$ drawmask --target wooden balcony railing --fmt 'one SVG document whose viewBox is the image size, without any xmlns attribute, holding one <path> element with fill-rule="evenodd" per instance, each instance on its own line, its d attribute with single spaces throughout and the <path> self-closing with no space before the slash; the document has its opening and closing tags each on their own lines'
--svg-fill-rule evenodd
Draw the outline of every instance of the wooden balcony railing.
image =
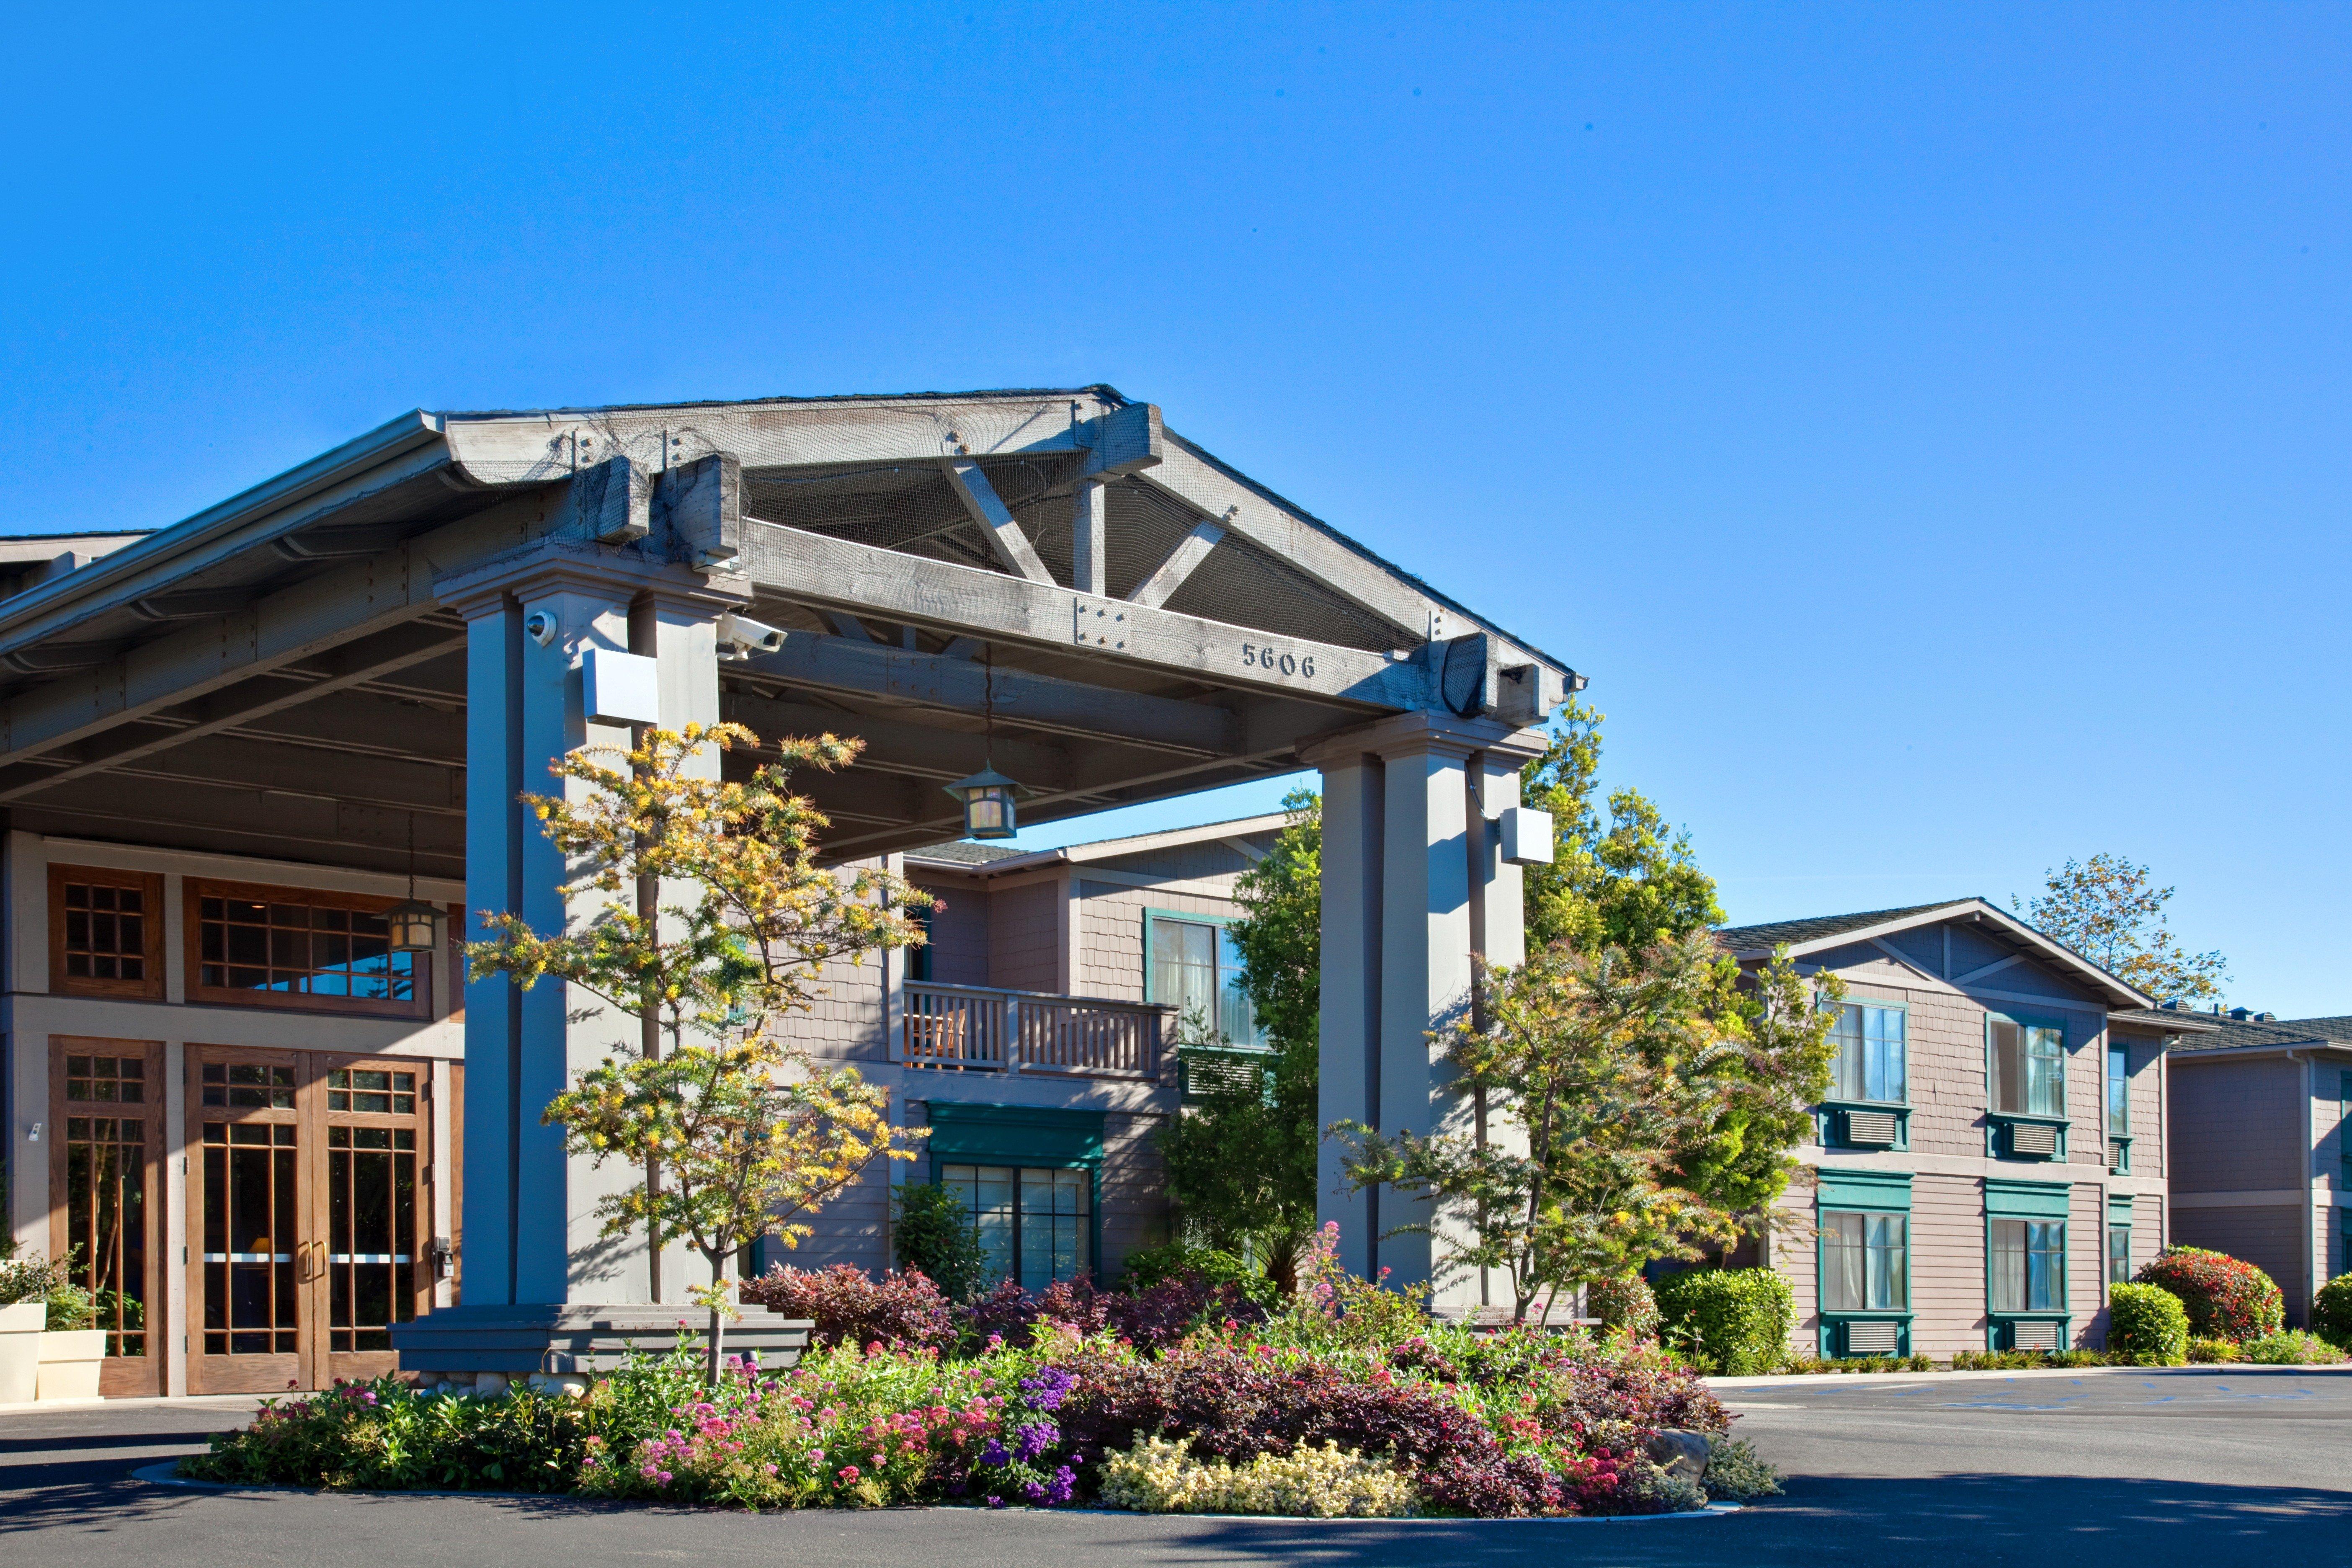
<svg viewBox="0 0 2352 1568">
<path fill-rule="evenodd" d="M 1045 1072 L 1157 1079 L 1160 1072 L 1163 1033 L 1173 1010 L 1163 1005 L 911 980 L 903 985 L 903 1005 L 896 1055 L 908 1065 L 971 1071 Z"/>
</svg>

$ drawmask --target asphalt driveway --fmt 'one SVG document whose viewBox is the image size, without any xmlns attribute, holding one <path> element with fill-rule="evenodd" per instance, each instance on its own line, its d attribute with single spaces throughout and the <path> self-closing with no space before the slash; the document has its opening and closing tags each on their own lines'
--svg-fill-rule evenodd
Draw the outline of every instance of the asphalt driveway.
<svg viewBox="0 0 2352 1568">
<path fill-rule="evenodd" d="M 1788 1496 L 1727 1517 L 1618 1522 L 1275 1522 L 939 1510 L 757 1517 L 505 1499 L 189 1492 L 133 1480 L 132 1469 L 202 1446 L 202 1434 L 240 1422 L 240 1407 L 151 1406 L 0 1415 L 0 1556 L 48 1568 L 101 1564 L 166 1568 L 245 1568 L 276 1563 L 382 1568 L 482 1561 L 506 1568 L 578 1568 L 586 1563 L 760 1564 L 760 1568 L 1019 1568 L 1104 1560 L 1141 1564 L 1305 1563 L 1882 1563 L 1960 1551 L 1974 1563 L 2257 1563 L 2284 1568 L 2352 1557 L 2352 1372 L 2198 1369 L 1975 1379 L 1809 1379 L 1725 1388 L 1743 1435 L 1791 1476 Z"/>
</svg>

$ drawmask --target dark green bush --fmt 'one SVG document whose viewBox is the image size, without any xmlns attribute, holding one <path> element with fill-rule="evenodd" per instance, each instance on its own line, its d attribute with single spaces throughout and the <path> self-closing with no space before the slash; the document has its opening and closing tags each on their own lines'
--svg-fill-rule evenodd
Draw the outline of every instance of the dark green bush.
<svg viewBox="0 0 2352 1568">
<path fill-rule="evenodd" d="M 1653 1288 L 1662 1321 L 1661 1339 L 1706 1370 L 1722 1375 L 1750 1375 L 1770 1372 L 1785 1356 L 1794 1315 L 1793 1297 L 1787 1281 L 1772 1270 L 1703 1268 L 1671 1275 Z"/>
<path fill-rule="evenodd" d="M 2190 1324 L 2181 1299 L 2158 1285 L 2124 1283 L 2110 1286 L 2110 1321 L 2106 1347 L 2110 1353 L 2137 1364 L 2177 1365 L 2187 1363 Z"/>
<path fill-rule="evenodd" d="M 908 1183 L 899 1187 L 893 1227 L 894 1251 L 901 1268 L 920 1271 L 951 1301 L 972 1300 L 983 1285 L 984 1256 L 971 1220 L 957 1195 L 947 1188 L 928 1183 Z"/>
<path fill-rule="evenodd" d="M 2352 1352 L 2352 1273 L 2336 1277 L 2322 1287 L 2314 1298 L 2311 1326 L 2314 1331 L 2340 1349 Z"/>
</svg>

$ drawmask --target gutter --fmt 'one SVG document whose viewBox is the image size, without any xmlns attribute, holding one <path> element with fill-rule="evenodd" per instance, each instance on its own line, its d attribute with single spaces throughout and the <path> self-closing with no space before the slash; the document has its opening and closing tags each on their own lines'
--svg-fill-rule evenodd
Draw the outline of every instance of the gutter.
<svg viewBox="0 0 2352 1568">
<path fill-rule="evenodd" d="M 184 554 L 221 542 L 262 519 L 442 439 L 441 421 L 436 415 L 418 408 L 331 450 L 70 574 L 0 602 L 0 653 L 40 641 L 111 605 L 90 603 Z"/>
</svg>

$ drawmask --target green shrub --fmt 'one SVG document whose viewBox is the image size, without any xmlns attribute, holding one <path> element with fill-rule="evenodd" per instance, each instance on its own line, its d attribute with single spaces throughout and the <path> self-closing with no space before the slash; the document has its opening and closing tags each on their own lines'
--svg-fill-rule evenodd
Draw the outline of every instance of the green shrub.
<svg viewBox="0 0 2352 1568">
<path fill-rule="evenodd" d="M 1937 1370 L 1934 1360 L 1923 1355 L 1903 1356 L 1859 1356 L 1838 1358 L 1825 1358 L 1800 1353 L 1788 1356 L 1774 1370 L 1779 1373 L 1805 1375 L 1850 1374 L 1925 1372 Z"/>
<path fill-rule="evenodd" d="M 35 1254 L 21 1258 L 0 1258 L 0 1307 L 46 1300 L 69 1284 L 66 1259 L 48 1261 Z"/>
<path fill-rule="evenodd" d="M 1661 1317 L 1661 1340 L 1687 1354 L 1696 1365 L 1720 1375 L 1748 1375 L 1769 1372 L 1785 1357 L 1794 1314 L 1793 1296 L 1786 1280 L 1770 1269 L 1700 1268 L 1672 1275 L 1656 1284 L 1654 1291 Z"/>
<path fill-rule="evenodd" d="M 2136 1364 L 2175 1365 L 2187 1362 L 2189 1330 L 2186 1310 L 2179 1298 L 2159 1286 L 2121 1283 L 2110 1287 L 2110 1324 L 2106 1339 L 2109 1352 Z"/>
<path fill-rule="evenodd" d="M 1167 1280 L 1192 1277 L 1211 1286 L 1229 1284 L 1234 1286 L 1245 1299 L 1271 1310 L 1280 1303 L 1281 1291 L 1258 1266 L 1240 1253 L 1178 1242 L 1128 1252 L 1116 1288 L 1139 1296 Z"/>
<path fill-rule="evenodd" d="M 2239 1344 L 2230 1340 L 2192 1334 L 2188 1344 L 2188 1360 L 2192 1364 L 2224 1364 L 2235 1363 L 2242 1359 Z"/>
<path fill-rule="evenodd" d="M 2284 1326 L 2284 1300 L 2278 1286 L 2258 1267 L 2221 1253 L 2176 1245 L 2162 1251 L 2138 1272 L 2134 1282 L 2161 1286 L 2183 1301 L 2191 1334 L 2242 1342 L 2279 1331 Z"/>
<path fill-rule="evenodd" d="M 2244 1342 L 2239 1349 L 2242 1360 L 2250 1363 L 2275 1365 L 2340 1365 L 2347 1359 L 2344 1353 L 2321 1337 L 2300 1331 L 2284 1331 Z"/>
<path fill-rule="evenodd" d="M 1745 1440 L 1718 1441 L 1712 1446 L 1701 1484 L 1710 1500 L 1742 1502 L 1781 1494 L 1780 1476 L 1777 1469 L 1756 1455 L 1751 1444 Z"/>
<path fill-rule="evenodd" d="M 2085 1368 L 2114 1364 L 2113 1358 L 2102 1352 L 2084 1350 L 2071 1350 L 2053 1352 L 2035 1350 L 1956 1352 L 1950 1365 L 1956 1371 L 2022 1370 L 2042 1368 Z"/>
<path fill-rule="evenodd" d="M 895 1253 L 901 1268 L 919 1270 L 950 1300 L 970 1300 L 982 1288 L 984 1257 L 974 1226 L 958 1196 L 946 1187 L 926 1183 L 908 1183 L 898 1187 L 893 1237 Z"/>
<path fill-rule="evenodd" d="M 62 1281 L 52 1286 L 46 1297 L 46 1331 L 51 1332 L 85 1331 L 97 1326 L 97 1300 L 89 1289 L 68 1281 Z"/>
<path fill-rule="evenodd" d="M 1596 1280 L 1587 1287 L 1586 1302 L 1589 1315 L 1599 1319 L 1605 1331 L 1622 1332 L 1636 1340 L 1654 1339 L 1660 1324 L 1660 1311 L 1649 1284 L 1636 1275 L 1622 1279 Z"/>
<path fill-rule="evenodd" d="M 2352 1351 L 2352 1273 L 2336 1277 L 2322 1287 L 2314 1299 L 2311 1319 L 2313 1331 L 2342 1350 Z"/>
</svg>

